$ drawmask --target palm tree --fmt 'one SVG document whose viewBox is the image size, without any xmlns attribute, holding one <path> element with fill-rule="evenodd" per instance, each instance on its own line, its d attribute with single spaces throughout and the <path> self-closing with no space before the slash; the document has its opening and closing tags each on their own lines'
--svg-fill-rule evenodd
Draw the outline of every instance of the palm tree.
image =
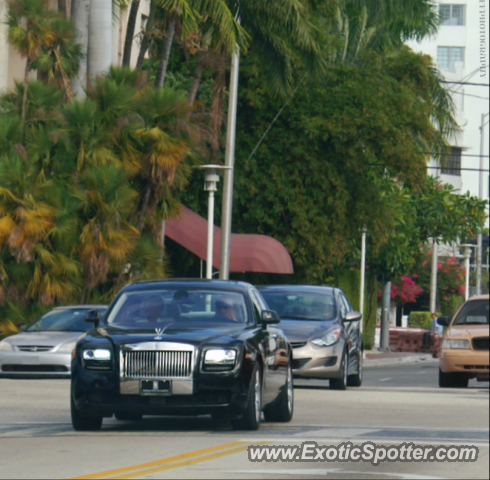
<svg viewBox="0 0 490 480">
<path fill-rule="evenodd" d="M 140 0 L 132 0 L 130 10 L 128 17 L 127 27 L 123 55 L 122 65 L 130 67 L 131 62 L 131 54 L 133 47 L 133 42 L 134 38 L 136 21 L 140 3 Z"/>
<path fill-rule="evenodd" d="M 106 283 L 110 270 L 120 271 L 127 261 L 127 256 L 134 250 L 140 233 L 128 220 L 134 208 L 138 194 L 128 185 L 126 172 L 112 165 L 95 168 L 89 168 L 80 178 L 80 185 L 75 192 L 75 196 L 79 201 L 80 220 L 82 228 L 79 249 L 84 272 L 85 286 L 81 301 L 85 302 L 90 296 L 92 290 L 100 284 Z"/>
<path fill-rule="evenodd" d="M 248 38 L 244 30 L 236 19 L 235 15 L 227 4 L 226 0 L 162 0 L 162 8 L 167 11 L 169 16 L 166 37 L 163 44 L 161 56 L 156 78 L 155 86 L 162 88 L 164 84 L 168 66 L 171 51 L 178 22 L 182 21 L 183 35 L 184 39 L 188 33 L 197 30 L 201 22 L 208 22 L 212 25 L 220 39 L 221 43 L 231 52 L 238 46 L 243 49 L 246 49 L 248 42 Z"/>
<path fill-rule="evenodd" d="M 90 0 L 89 22 L 88 51 L 88 75 L 91 80 L 100 75 L 108 72 L 112 63 L 112 37 L 112 23 L 113 15 L 112 0 Z"/>
<path fill-rule="evenodd" d="M 51 23 L 52 15 L 48 9 L 47 0 L 10 0 L 9 5 L 9 12 L 7 16 L 8 32 L 7 40 L 26 60 L 24 75 L 24 88 L 21 119 L 23 124 L 26 117 L 27 94 L 28 88 L 28 77 L 32 63 L 40 53 L 43 46 L 49 46 L 54 39 L 55 35 Z"/>
<path fill-rule="evenodd" d="M 43 47 L 38 57 L 33 61 L 32 66 L 44 75 L 48 81 L 53 82 L 65 89 L 67 98 L 70 103 L 73 99 L 73 95 L 71 87 L 70 78 L 77 76 L 83 54 L 81 45 L 75 42 L 74 27 L 72 22 L 63 18 L 53 18 L 51 26 L 55 36 L 49 46 Z"/>
<path fill-rule="evenodd" d="M 85 95 L 84 87 L 87 85 L 88 71 L 88 65 L 87 61 L 89 41 L 89 26 L 90 4 L 90 0 L 72 0 L 72 17 L 77 35 L 77 40 L 80 44 L 83 57 L 80 62 L 78 74 L 72 82 L 72 89 L 77 98 L 82 99 Z"/>
<path fill-rule="evenodd" d="M 157 0 L 152 0 L 150 4 L 150 9 L 148 18 L 147 22 L 141 43 L 141 45 L 137 60 L 136 69 L 139 71 L 141 71 L 146 53 L 150 45 L 151 38 L 154 26 L 157 9 Z"/>
</svg>

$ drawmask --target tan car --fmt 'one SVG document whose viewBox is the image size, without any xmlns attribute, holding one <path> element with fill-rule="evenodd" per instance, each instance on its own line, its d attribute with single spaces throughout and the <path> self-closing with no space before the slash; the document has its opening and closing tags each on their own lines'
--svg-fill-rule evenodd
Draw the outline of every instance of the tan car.
<svg viewBox="0 0 490 480">
<path fill-rule="evenodd" d="M 440 360 L 439 384 L 441 388 L 468 388 L 469 380 L 475 378 L 479 381 L 488 381 L 490 372 L 489 345 L 489 302 L 490 296 L 473 297 L 463 305 L 451 321 L 449 317 L 442 317 L 438 319 L 439 324 L 448 328 L 444 335 Z"/>
</svg>

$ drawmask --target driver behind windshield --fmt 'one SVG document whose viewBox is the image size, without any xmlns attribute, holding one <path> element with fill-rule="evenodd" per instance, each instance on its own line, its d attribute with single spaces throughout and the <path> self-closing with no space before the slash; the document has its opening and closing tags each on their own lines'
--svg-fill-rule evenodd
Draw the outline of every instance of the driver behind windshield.
<svg viewBox="0 0 490 480">
<path fill-rule="evenodd" d="M 161 297 L 157 295 L 153 295 L 146 300 L 143 305 L 143 312 L 147 319 L 150 323 L 158 322 L 159 319 L 165 317 L 166 312 L 165 303 Z"/>
<path fill-rule="evenodd" d="M 234 322 L 238 322 L 234 314 L 234 303 L 232 297 L 223 296 L 216 301 L 216 313 L 215 318 L 225 318 Z"/>
</svg>

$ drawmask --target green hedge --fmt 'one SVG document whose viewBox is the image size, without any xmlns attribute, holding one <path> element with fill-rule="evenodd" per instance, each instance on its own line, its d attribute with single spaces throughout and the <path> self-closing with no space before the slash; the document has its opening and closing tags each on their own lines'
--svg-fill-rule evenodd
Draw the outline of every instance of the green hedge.
<svg viewBox="0 0 490 480">
<path fill-rule="evenodd" d="M 377 280 L 373 277 L 369 278 L 368 275 L 366 279 L 365 296 L 365 306 L 363 314 L 364 330 L 364 346 L 365 350 L 373 349 L 375 341 L 376 321 L 378 301 L 377 295 L 378 289 Z M 337 275 L 336 280 L 336 284 L 345 294 L 354 310 L 358 311 L 360 307 L 360 300 L 359 296 L 360 286 L 360 270 L 346 270 Z"/>
<path fill-rule="evenodd" d="M 456 313 L 465 300 L 464 296 L 450 296 L 448 301 L 440 300 L 440 307 L 444 315 L 448 315 L 452 319 Z"/>
<path fill-rule="evenodd" d="M 411 312 L 409 322 L 409 326 L 413 328 L 422 328 L 428 330 L 431 328 L 432 322 L 432 314 L 429 312 Z M 436 315 L 441 316 L 440 312 Z"/>
</svg>

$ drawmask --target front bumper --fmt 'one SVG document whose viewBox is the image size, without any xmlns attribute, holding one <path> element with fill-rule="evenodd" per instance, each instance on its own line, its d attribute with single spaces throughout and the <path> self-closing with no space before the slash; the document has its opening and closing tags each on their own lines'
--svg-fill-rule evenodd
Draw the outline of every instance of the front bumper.
<svg viewBox="0 0 490 480">
<path fill-rule="evenodd" d="M 293 377 L 298 378 L 325 379 L 338 378 L 342 376 L 341 366 L 344 349 L 344 342 L 339 342 L 331 347 L 318 347 L 308 342 L 304 347 L 293 349 Z"/>
<path fill-rule="evenodd" d="M 441 351 L 440 364 L 441 370 L 445 373 L 462 373 L 466 374 L 471 378 L 478 378 L 485 379 L 489 377 L 490 373 L 490 353 L 471 350 L 466 350 L 446 349 Z"/>
<path fill-rule="evenodd" d="M 250 388 L 251 374 L 247 369 L 228 373 L 212 374 L 199 373 L 198 378 L 194 377 L 191 381 L 193 385 L 191 389 L 183 382 L 176 381 L 172 396 L 149 396 L 139 394 L 139 380 L 128 383 L 121 383 L 117 374 L 112 372 L 98 372 L 90 371 L 80 368 L 74 374 L 72 378 L 72 393 L 75 405 L 77 409 L 87 415 L 110 417 L 117 412 L 123 412 L 144 415 L 198 415 L 219 414 L 220 416 L 233 418 L 242 415 L 246 410 Z M 133 386 L 133 392 L 128 391 L 129 386 Z"/>
<path fill-rule="evenodd" d="M 7 378 L 29 378 L 36 377 L 45 378 L 50 377 L 69 378 L 71 374 L 71 352 L 43 352 L 38 353 L 11 351 L 13 352 L 2 352 L 0 354 L 0 377 Z"/>
</svg>

